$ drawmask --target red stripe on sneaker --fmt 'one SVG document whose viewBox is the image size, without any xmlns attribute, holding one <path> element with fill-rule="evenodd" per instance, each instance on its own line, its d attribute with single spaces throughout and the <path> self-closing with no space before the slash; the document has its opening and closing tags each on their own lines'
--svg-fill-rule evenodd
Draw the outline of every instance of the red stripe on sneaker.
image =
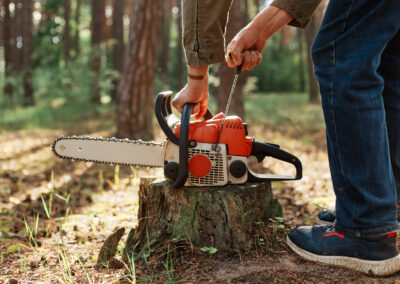
<svg viewBox="0 0 400 284">
<path fill-rule="evenodd" d="M 397 237 L 397 233 L 395 232 L 391 232 L 393 233 L 389 233 L 386 237 L 386 238 L 390 238 Z"/>
<path fill-rule="evenodd" d="M 341 234 L 337 232 L 331 232 L 333 233 L 328 233 L 322 236 L 322 238 L 332 236 L 337 236 L 343 239 L 344 237 L 345 239 L 345 235 Z"/>
</svg>

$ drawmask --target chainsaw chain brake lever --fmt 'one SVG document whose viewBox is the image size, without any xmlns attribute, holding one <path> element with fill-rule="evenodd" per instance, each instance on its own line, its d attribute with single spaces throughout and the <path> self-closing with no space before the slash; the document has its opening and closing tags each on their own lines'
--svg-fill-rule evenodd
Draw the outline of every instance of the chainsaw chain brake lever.
<svg viewBox="0 0 400 284">
<path fill-rule="evenodd" d="M 281 149 L 280 149 L 278 145 L 259 142 L 253 140 L 252 149 L 250 156 L 255 156 L 260 163 L 265 157 L 271 157 L 291 164 L 295 166 L 296 170 L 296 175 L 294 176 L 279 175 L 267 174 L 257 174 L 252 172 L 248 169 L 248 182 L 260 182 L 268 180 L 282 181 L 287 180 L 298 180 L 302 178 L 302 165 L 300 160 L 295 156 Z"/>
</svg>

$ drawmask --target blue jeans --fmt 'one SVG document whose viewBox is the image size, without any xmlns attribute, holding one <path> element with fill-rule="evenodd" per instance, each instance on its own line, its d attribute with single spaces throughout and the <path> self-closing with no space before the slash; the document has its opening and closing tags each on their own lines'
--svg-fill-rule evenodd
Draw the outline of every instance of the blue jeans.
<svg viewBox="0 0 400 284">
<path fill-rule="evenodd" d="M 329 4 L 322 24 L 312 48 L 312 56 L 315 67 L 315 73 L 319 82 L 326 127 L 328 154 L 333 185 L 336 197 L 336 218 L 335 225 L 337 231 L 356 237 L 380 236 L 399 229 L 397 218 L 397 199 L 396 178 L 398 184 L 400 180 L 400 0 L 331 0 Z"/>
</svg>

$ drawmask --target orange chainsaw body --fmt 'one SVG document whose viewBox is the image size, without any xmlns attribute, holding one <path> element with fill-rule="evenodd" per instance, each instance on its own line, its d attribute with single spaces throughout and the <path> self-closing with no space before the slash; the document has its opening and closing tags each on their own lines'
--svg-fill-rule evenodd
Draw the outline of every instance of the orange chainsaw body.
<svg viewBox="0 0 400 284">
<path fill-rule="evenodd" d="M 220 138 L 218 143 L 227 144 L 227 150 L 229 155 L 249 157 L 252 149 L 253 138 L 246 136 L 246 131 L 242 121 L 238 116 L 227 116 L 224 123 Z M 199 121 L 194 121 L 190 122 L 189 135 L 189 140 L 193 140 L 202 143 L 216 143 L 221 129 L 224 116 L 225 114 L 221 113 L 214 116 L 212 119 Z M 174 133 L 179 139 L 180 131 L 180 122 L 174 127 Z"/>
</svg>

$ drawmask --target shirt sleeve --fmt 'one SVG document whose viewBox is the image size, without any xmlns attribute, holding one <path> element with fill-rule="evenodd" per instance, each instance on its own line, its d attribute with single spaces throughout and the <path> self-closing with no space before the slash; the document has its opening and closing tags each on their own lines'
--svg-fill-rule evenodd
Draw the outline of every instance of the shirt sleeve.
<svg viewBox="0 0 400 284">
<path fill-rule="evenodd" d="M 289 13 L 294 19 L 289 25 L 303 28 L 307 25 L 311 18 L 314 12 L 322 0 L 274 0 L 271 5 L 282 9 Z"/>
<path fill-rule="evenodd" d="M 183 45 L 188 65 L 195 66 L 199 66 L 212 64 L 223 61 L 225 56 L 225 40 L 224 36 L 228 15 L 232 0 L 182 0 L 183 22 Z"/>
</svg>

